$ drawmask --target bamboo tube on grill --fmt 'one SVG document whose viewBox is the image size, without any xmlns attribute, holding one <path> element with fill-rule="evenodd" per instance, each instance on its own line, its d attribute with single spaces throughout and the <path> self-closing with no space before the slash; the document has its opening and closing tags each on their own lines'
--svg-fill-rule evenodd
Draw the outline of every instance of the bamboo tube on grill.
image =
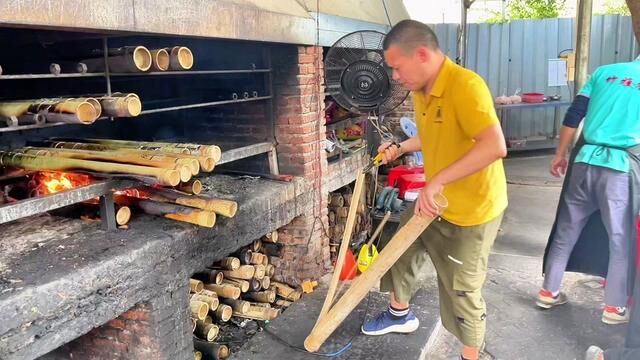
<svg viewBox="0 0 640 360">
<path fill-rule="evenodd" d="M 204 286 L 206 290 L 209 290 L 215 292 L 219 298 L 223 298 L 238 299 L 241 294 L 241 290 L 237 287 L 227 284 L 220 285 L 212 284 L 205 284 Z"/>
<path fill-rule="evenodd" d="M 186 47 L 176 46 L 171 48 L 167 48 L 166 51 L 168 51 L 170 55 L 170 70 L 188 70 L 192 68 L 194 62 L 193 55 L 190 49 Z"/>
<path fill-rule="evenodd" d="M 194 279 L 189 279 L 190 281 L 190 291 L 196 294 L 200 293 L 204 289 L 204 285 L 202 281 Z"/>
<path fill-rule="evenodd" d="M 191 300 L 196 301 L 204 302 L 208 304 L 209 308 L 209 311 L 215 311 L 219 305 L 219 300 L 216 294 L 216 297 L 204 296 L 206 295 L 198 294 L 194 294 L 191 296 Z"/>
<path fill-rule="evenodd" d="M 169 204 L 122 195 L 114 195 L 114 201 L 120 205 L 133 206 L 140 209 L 144 212 L 151 215 L 162 216 L 166 218 L 174 220 L 211 228 L 215 225 L 216 218 L 215 213 L 191 208 L 173 204 Z"/>
<path fill-rule="evenodd" d="M 165 49 L 154 49 L 150 51 L 152 58 L 152 69 L 156 71 L 165 71 L 169 69 L 170 61 L 170 57 L 169 52 Z"/>
<path fill-rule="evenodd" d="M 245 280 L 249 280 L 253 278 L 257 269 L 253 266 L 249 265 L 241 265 L 238 269 L 234 270 L 229 270 L 223 271 L 225 278 L 235 278 Z"/>
<path fill-rule="evenodd" d="M 18 101 L 0 102 L 0 116 L 4 117 L 19 116 L 29 113 L 41 113 L 46 117 L 48 122 L 64 122 L 82 124 L 92 124 L 98 117 L 97 110 L 90 102 L 84 101 L 76 101 L 60 99 L 46 100 L 48 99 L 42 99 L 38 100 L 24 100 Z"/>
<path fill-rule="evenodd" d="M 261 285 L 262 289 L 267 290 L 269 289 L 271 282 L 270 277 L 266 276 L 260 281 L 261 283 Z"/>
<path fill-rule="evenodd" d="M 227 217 L 234 217 L 237 211 L 238 206 L 235 201 L 219 199 L 214 199 L 202 196 L 185 194 L 169 189 L 160 189 L 148 186 L 143 188 L 143 191 L 151 195 L 154 200 L 169 202 L 215 212 L 217 214 Z"/>
<path fill-rule="evenodd" d="M 175 170 L 179 171 L 181 181 L 189 181 L 191 178 L 191 168 L 187 165 L 165 160 L 158 160 L 151 157 L 144 157 L 131 154 L 118 154 L 107 152 L 84 150 L 49 148 L 27 147 L 20 150 L 21 152 L 33 155 L 41 155 L 45 156 L 50 155 L 58 157 L 86 160 L 102 161 L 118 163 L 123 163 L 144 166 Z"/>
<path fill-rule="evenodd" d="M 152 62 L 152 58 L 151 54 L 147 48 L 143 46 L 131 46 L 115 49 L 109 49 L 107 60 L 108 66 L 110 71 L 127 73 L 132 72 L 144 72 L 150 69 Z M 83 60 L 80 62 L 85 63 L 89 72 L 105 71 L 105 61 L 103 57 Z"/>
<path fill-rule="evenodd" d="M 265 290 L 267 291 L 255 292 L 249 292 L 244 294 L 243 297 L 245 299 L 258 302 L 266 303 L 270 303 L 275 302 L 276 297 L 276 293 L 275 291 Z"/>
<path fill-rule="evenodd" d="M 175 189 L 182 192 L 194 195 L 198 195 L 201 193 L 202 189 L 202 185 L 201 181 L 196 179 L 192 179 L 176 186 Z"/>
<path fill-rule="evenodd" d="M 254 265 L 255 270 L 254 274 L 253 278 L 254 277 L 259 280 L 262 280 L 264 277 L 266 273 L 266 269 L 265 266 L 260 264 L 261 265 Z"/>
<path fill-rule="evenodd" d="M 194 274 L 193 277 L 194 278 L 201 281 L 205 283 L 212 283 L 220 285 L 224 279 L 224 275 L 221 270 L 206 269 L 208 270 L 201 271 Z"/>
<path fill-rule="evenodd" d="M 229 356 L 229 351 L 227 346 L 225 345 L 209 342 L 202 340 L 194 338 L 193 342 L 194 344 L 194 348 L 202 353 L 204 358 L 211 360 L 226 360 Z"/>
<path fill-rule="evenodd" d="M 224 322 L 228 322 L 233 314 L 233 311 L 231 307 L 227 305 L 221 303 L 215 313 L 216 314 L 216 318 Z"/>
<path fill-rule="evenodd" d="M 235 312 L 239 312 L 243 313 L 248 311 L 250 307 L 251 304 L 247 301 L 241 300 L 225 299 L 221 299 L 221 302 L 231 307 L 234 313 Z"/>
<path fill-rule="evenodd" d="M 245 292 L 249 291 L 250 286 L 250 282 L 246 280 L 235 279 L 229 278 L 225 278 L 223 282 L 223 284 L 227 284 L 235 286 L 240 288 L 241 292 Z"/>
<path fill-rule="evenodd" d="M 207 315 L 209 308 L 208 304 L 204 302 L 191 300 L 190 303 L 191 312 L 192 316 L 193 317 L 199 320 L 204 320 Z"/>
<path fill-rule="evenodd" d="M 100 103 L 102 106 L 105 115 L 115 117 L 135 117 L 139 115 L 142 111 L 142 104 L 139 98 L 134 96 L 124 97 L 110 97 L 106 97 L 100 98 Z"/>
<path fill-rule="evenodd" d="M 103 111 L 101 103 L 95 98 L 91 97 L 88 97 L 84 98 L 73 98 L 67 99 L 64 101 L 69 101 L 86 102 L 90 103 L 94 108 L 96 111 L 96 119 L 100 117 L 101 116 Z"/>
<path fill-rule="evenodd" d="M 220 264 L 223 269 L 232 271 L 237 270 L 241 267 L 241 264 L 239 259 L 235 257 L 228 257 L 222 260 L 221 260 Z"/>
<path fill-rule="evenodd" d="M 219 333 L 219 326 L 212 324 L 206 324 L 202 321 L 196 321 L 196 329 L 195 333 L 201 338 L 210 342 L 214 341 L 217 337 Z"/>
<path fill-rule="evenodd" d="M 155 177 L 162 185 L 175 186 L 180 182 L 180 175 L 177 170 L 161 169 L 143 166 L 102 162 L 76 159 L 63 158 L 52 156 L 39 156 L 13 152 L 0 152 L 0 165 L 22 168 L 29 170 L 52 170 L 65 171 L 81 169 L 107 173 L 122 173 Z"/>
<path fill-rule="evenodd" d="M 146 141 L 134 141 L 105 139 L 84 139 L 88 142 L 101 144 L 118 145 L 121 147 L 138 148 L 143 148 L 157 150 L 162 150 L 168 152 L 184 153 L 194 155 L 200 155 L 213 158 L 216 163 L 221 159 L 221 151 L 219 147 L 215 145 L 210 145 L 187 143 L 150 142 Z"/>
</svg>

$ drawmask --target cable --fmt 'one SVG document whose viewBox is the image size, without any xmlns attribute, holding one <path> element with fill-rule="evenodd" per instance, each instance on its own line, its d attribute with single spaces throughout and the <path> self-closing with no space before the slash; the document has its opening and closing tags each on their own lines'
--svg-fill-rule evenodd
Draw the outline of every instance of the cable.
<svg viewBox="0 0 640 360">
<path fill-rule="evenodd" d="M 393 26 L 390 19 L 386 4 L 385 0 L 381 0 L 383 5 L 384 11 L 386 15 L 386 17 L 388 21 L 390 28 L 394 27 Z"/>
</svg>

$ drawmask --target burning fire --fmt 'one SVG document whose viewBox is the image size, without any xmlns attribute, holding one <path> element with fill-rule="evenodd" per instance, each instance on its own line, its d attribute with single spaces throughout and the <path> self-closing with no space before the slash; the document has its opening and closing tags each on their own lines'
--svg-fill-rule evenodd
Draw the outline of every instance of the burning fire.
<svg viewBox="0 0 640 360">
<path fill-rule="evenodd" d="M 31 192 L 31 196 L 37 196 L 50 194 L 70 189 L 81 186 L 90 184 L 91 180 L 89 176 L 80 174 L 70 173 L 46 172 L 40 172 L 33 176 L 30 182 Z"/>
</svg>

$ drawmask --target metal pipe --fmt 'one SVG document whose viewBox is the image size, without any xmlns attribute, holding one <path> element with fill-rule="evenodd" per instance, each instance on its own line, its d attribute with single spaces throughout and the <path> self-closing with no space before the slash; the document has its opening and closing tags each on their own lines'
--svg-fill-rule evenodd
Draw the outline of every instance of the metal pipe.
<svg viewBox="0 0 640 360">
<path fill-rule="evenodd" d="M 271 96 L 264 96 L 262 97 L 251 98 L 245 99 L 231 100 L 217 101 L 205 103 L 193 104 L 185 105 L 163 108 L 147 110 L 142 111 L 141 114 L 148 114 L 179 110 L 196 108 L 212 106 L 229 104 L 238 103 L 248 102 L 253 101 L 266 100 L 271 98 Z"/>
<path fill-rule="evenodd" d="M 467 35 L 468 29 L 468 24 L 467 20 L 468 16 L 468 10 L 475 0 L 461 0 L 461 17 L 460 32 L 458 46 L 458 64 L 464 67 L 466 63 L 466 58 L 468 39 Z"/>
</svg>

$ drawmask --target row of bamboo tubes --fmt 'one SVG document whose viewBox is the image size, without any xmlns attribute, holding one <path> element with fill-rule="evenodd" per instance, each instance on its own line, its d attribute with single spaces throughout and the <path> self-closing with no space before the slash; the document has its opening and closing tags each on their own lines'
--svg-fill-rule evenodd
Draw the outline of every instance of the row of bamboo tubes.
<svg viewBox="0 0 640 360">
<path fill-rule="evenodd" d="M 275 251 L 279 234 L 275 231 L 237 251 L 233 255 L 223 259 L 201 271 L 195 273 L 190 280 L 190 302 L 191 314 L 194 325 L 194 333 L 199 340 L 193 340 L 196 352 L 195 358 L 198 359 L 198 351 L 203 353 L 201 357 L 213 359 L 224 359 L 224 352 L 229 350 L 223 345 L 215 343 L 220 337 L 220 326 L 233 318 L 263 321 L 269 321 L 278 317 L 281 312 L 302 296 L 302 290 L 293 288 L 286 284 L 273 280 L 277 269 L 271 260 L 279 255 L 279 251 Z M 265 254 L 267 247 L 272 256 Z"/>
<path fill-rule="evenodd" d="M 127 46 L 119 48 L 108 49 L 107 60 L 109 71 L 125 73 L 137 72 L 174 70 L 175 71 L 192 69 L 194 62 L 193 54 L 189 48 L 182 46 L 154 49 L 150 50 L 143 46 Z M 76 71 L 83 72 L 97 72 L 105 70 L 105 62 L 103 57 L 96 57 L 94 58 L 82 60 L 76 67 Z"/>
<path fill-rule="evenodd" d="M 93 123 L 102 116 L 121 117 L 135 117 L 141 114 L 142 104 L 138 95 L 131 93 L 114 93 L 110 96 L 104 95 L 90 96 L 67 98 L 59 98 L 24 100 L 6 101 L 0 102 L 0 117 L 5 117 L 9 126 L 13 124 L 11 118 L 17 118 L 18 125 L 42 124 L 46 122 L 55 123 L 83 124 L 87 125 Z"/>
</svg>

